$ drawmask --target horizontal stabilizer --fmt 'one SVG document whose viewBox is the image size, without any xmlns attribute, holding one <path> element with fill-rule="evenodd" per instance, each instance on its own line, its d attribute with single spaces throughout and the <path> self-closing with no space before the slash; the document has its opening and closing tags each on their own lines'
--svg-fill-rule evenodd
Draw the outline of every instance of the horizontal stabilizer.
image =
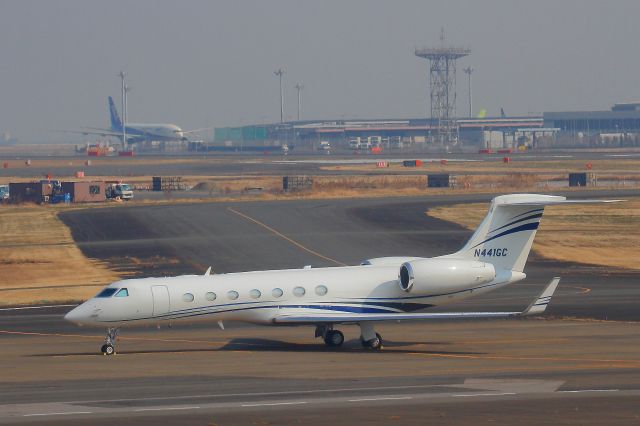
<svg viewBox="0 0 640 426">
<path fill-rule="evenodd" d="M 552 205 L 575 204 L 605 203 L 623 202 L 627 200 L 615 199 L 608 200 L 596 199 L 577 199 L 575 200 L 558 200 L 536 201 L 526 202 L 528 201 L 518 202 L 512 202 L 503 204 L 501 205 L 520 206 L 548 206 Z"/>
<path fill-rule="evenodd" d="M 554 293 L 560 281 L 560 277 L 554 277 L 551 281 L 545 288 L 539 297 L 533 302 L 529 306 L 522 314 L 524 316 L 540 314 L 544 312 Z"/>
</svg>

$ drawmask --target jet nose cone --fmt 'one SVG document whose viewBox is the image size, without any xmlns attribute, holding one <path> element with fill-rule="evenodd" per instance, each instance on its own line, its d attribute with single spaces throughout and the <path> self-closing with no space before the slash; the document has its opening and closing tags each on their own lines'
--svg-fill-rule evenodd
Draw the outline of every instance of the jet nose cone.
<svg viewBox="0 0 640 426">
<path fill-rule="evenodd" d="M 64 316 L 64 320 L 80 325 L 90 323 L 92 319 L 91 314 L 91 307 L 85 303 L 80 305 L 73 309 Z M 98 312 L 95 312 L 96 317 Z"/>
<path fill-rule="evenodd" d="M 64 320 L 74 323 L 78 322 L 81 316 L 79 310 L 79 306 L 70 311 L 64 316 Z"/>
</svg>

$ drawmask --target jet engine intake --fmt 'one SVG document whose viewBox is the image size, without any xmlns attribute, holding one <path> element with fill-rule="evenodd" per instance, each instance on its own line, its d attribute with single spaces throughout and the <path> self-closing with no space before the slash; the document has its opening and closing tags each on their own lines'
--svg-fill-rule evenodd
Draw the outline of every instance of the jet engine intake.
<svg viewBox="0 0 640 426">
<path fill-rule="evenodd" d="M 492 281 L 496 274 L 492 264 L 470 260 L 452 259 L 439 259 L 423 259 L 405 262 L 400 266 L 398 284 L 403 291 L 411 293 L 424 294 L 436 294 L 472 288 Z"/>
</svg>

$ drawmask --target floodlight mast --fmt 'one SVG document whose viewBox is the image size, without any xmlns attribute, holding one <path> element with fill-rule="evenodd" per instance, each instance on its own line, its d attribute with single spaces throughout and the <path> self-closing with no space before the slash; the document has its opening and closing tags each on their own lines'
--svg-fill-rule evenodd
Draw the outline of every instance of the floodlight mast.
<svg viewBox="0 0 640 426">
<path fill-rule="evenodd" d="M 123 146 L 123 150 L 127 150 L 126 122 L 126 94 L 127 90 L 126 79 L 126 73 L 121 70 L 118 75 L 121 79 L 121 98 L 122 104 L 121 108 L 122 114 L 122 128 Z"/>
<path fill-rule="evenodd" d="M 463 71 L 468 77 L 468 91 L 469 113 L 469 118 L 473 118 L 473 107 L 472 86 L 472 80 L 471 76 L 474 71 L 474 68 L 470 66 L 467 67 L 463 69 Z"/>
<path fill-rule="evenodd" d="M 300 121 L 301 117 L 301 92 L 304 87 L 303 83 L 298 83 L 294 86 L 296 90 L 297 88 L 297 100 L 298 104 L 297 105 L 297 121 Z"/>
<path fill-rule="evenodd" d="M 283 87 L 282 82 L 283 76 L 286 72 L 284 68 L 280 68 L 275 71 L 274 72 L 275 75 L 279 77 L 280 91 L 280 123 L 282 124 L 284 121 L 284 108 L 283 91 Z"/>
</svg>

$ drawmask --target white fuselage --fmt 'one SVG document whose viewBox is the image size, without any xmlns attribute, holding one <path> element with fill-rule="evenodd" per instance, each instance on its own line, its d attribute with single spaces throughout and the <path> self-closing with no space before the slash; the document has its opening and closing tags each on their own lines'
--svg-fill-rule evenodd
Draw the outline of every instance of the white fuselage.
<svg viewBox="0 0 640 426">
<path fill-rule="evenodd" d="M 179 126 L 172 124 L 152 124 L 130 123 L 126 123 L 126 131 L 129 137 L 138 137 L 145 140 L 154 141 L 175 141 L 184 140 L 185 136 L 184 132 Z"/>
<path fill-rule="evenodd" d="M 274 316 L 283 314 L 340 312 L 345 313 L 399 313 L 420 311 L 430 307 L 459 301 L 468 297 L 489 291 L 524 278 L 524 274 L 508 271 L 496 273 L 489 263 L 486 268 L 463 271 L 452 261 L 442 261 L 449 270 L 447 274 L 440 274 L 437 285 L 405 291 L 399 285 L 398 273 L 402 258 L 381 258 L 368 265 L 325 268 L 312 268 L 159 278 L 132 279 L 115 282 L 106 288 L 119 289 L 126 288 L 127 296 L 117 298 L 118 293 L 113 293 L 108 297 L 94 297 L 71 311 L 65 319 L 81 324 L 115 327 L 165 321 L 234 320 L 255 323 L 272 324 Z M 469 280 L 470 272 L 475 277 Z"/>
</svg>

